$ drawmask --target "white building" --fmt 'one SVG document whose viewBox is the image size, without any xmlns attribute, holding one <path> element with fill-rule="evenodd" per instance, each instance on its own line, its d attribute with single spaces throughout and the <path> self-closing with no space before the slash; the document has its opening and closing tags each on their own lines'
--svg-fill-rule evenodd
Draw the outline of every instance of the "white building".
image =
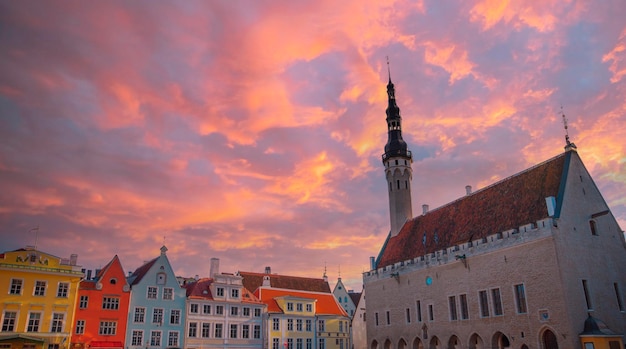
<svg viewBox="0 0 626 349">
<path fill-rule="evenodd" d="M 370 271 L 363 274 L 367 300 L 367 347 L 374 348 L 623 348 L 623 336 L 626 331 L 626 315 L 624 291 L 626 287 L 626 245 L 623 233 L 569 138 L 564 153 L 503 180 L 474 192 L 468 186 L 466 196 L 433 210 L 425 206 L 422 214 L 412 218 L 410 207 L 411 155 L 402 139 L 399 110 L 395 102 L 394 87 L 390 80 L 388 87 L 389 105 L 387 116 L 389 139 L 383 156 L 390 202 L 391 231 Z M 408 219 L 398 228 L 397 222 L 408 215 Z"/>
</svg>

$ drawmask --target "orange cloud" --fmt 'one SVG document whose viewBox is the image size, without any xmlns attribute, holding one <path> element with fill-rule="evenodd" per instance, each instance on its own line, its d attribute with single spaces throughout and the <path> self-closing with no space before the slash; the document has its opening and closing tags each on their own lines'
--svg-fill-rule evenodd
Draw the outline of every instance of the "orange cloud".
<svg viewBox="0 0 626 349">
<path fill-rule="evenodd" d="M 548 32 L 553 30 L 558 23 L 564 20 L 560 13 L 563 9 L 569 6 L 560 1 L 546 1 L 532 2 L 517 0 L 484 0 L 476 4 L 470 11 L 470 19 L 475 22 L 481 22 L 483 31 L 491 29 L 497 24 L 501 22 L 508 24 L 512 22 L 514 27 L 518 28 L 524 25 L 535 29 L 540 32 Z"/>
<path fill-rule="evenodd" d="M 610 52 L 604 55 L 601 62 L 611 62 L 609 69 L 613 74 L 611 78 L 611 83 L 616 83 L 620 81 L 626 74 L 626 28 L 621 33 L 618 41 Z"/>
<path fill-rule="evenodd" d="M 456 81 L 461 79 L 473 73 L 472 70 L 475 66 L 468 58 L 468 52 L 454 44 L 448 44 L 429 41 L 423 44 L 425 48 L 425 61 L 430 64 L 441 67 L 450 74 L 449 83 L 452 84 Z"/>
</svg>

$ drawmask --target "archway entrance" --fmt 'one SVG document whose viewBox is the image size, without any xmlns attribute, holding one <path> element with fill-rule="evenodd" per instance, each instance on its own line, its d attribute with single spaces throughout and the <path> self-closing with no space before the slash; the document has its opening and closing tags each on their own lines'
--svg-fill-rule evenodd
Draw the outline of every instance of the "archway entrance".
<svg viewBox="0 0 626 349">
<path fill-rule="evenodd" d="M 543 349 L 558 349 L 558 344 L 556 335 L 550 330 L 545 330 L 542 336 L 542 345 Z"/>
<path fill-rule="evenodd" d="M 504 333 L 497 331 L 494 335 L 492 339 L 492 346 L 493 348 L 502 349 L 510 348 L 510 342 L 507 336 L 503 334 Z"/>
<path fill-rule="evenodd" d="M 457 336 L 456 335 L 452 335 L 449 340 L 448 343 L 448 349 L 460 349 L 460 342 Z"/>
<path fill-rule="evenodd" d="M 414 339 L 412 349 L 424 349 L 424 346 L 420 338 L 415 338 L 415 341 Z"/>
<path fill-rule="evenodd" d="M 484 348 L 484 344 L 482 339 L 478 334 L 474 333 L 470 338 L 469 343 L 469 349 L 482 349 Z"/>
</svg>

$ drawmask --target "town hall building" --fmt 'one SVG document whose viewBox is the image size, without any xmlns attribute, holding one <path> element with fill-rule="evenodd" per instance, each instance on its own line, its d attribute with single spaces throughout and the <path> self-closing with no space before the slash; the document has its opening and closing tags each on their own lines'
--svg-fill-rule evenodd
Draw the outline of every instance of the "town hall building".
<svg viewBox="0 0 626 349">
<path fill-rule="evenodd" d="M 394 85 L 389 79 L 387 118 L 388 139 L 382 159 L 386 176 L 390 213 L 390 232 L 377 257 L 371 257 L 371 269 L 363 274 L 366 303 L 367 346 L 371 349 L 476 348 L 624 348 L 623 337 L 626 332 L 626 306 L 625 302 L 626 276 L 626 245 L 623 232 L 583 163 L 574 144 L 566 137 L 565 152 L 510 177 L 473 192 L 468 186 L 466 195 L 441 207 L 430 210 L 425 205 L 421 214 L 413 216 L 411 204 L 412 155 L 402 137 L 400 110 L 396 102 Z"/>
</svg>

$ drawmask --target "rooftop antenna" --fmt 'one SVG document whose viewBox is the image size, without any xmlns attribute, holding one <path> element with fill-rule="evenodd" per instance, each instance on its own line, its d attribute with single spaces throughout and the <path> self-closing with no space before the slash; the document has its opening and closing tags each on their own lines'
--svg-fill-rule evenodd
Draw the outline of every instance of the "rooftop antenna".
<svg viewBox="0 0 626 349">
<path fill-rule="evenodd" d="M 341 269 L 339 264 L 338 269 L 338 277 L 341 278 Z"/>
</svg>

